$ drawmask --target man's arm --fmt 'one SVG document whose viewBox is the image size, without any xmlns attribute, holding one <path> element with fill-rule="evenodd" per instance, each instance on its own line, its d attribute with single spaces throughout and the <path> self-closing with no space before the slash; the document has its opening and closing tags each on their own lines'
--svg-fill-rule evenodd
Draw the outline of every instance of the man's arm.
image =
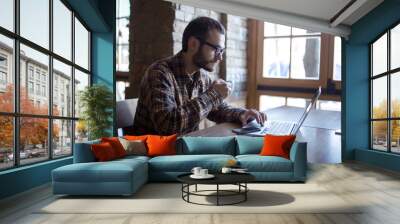
<svg viewBox="0 0 400 224">
<path fill-rule="evenodd" d="M 208 119 L 217 123 L 228 122 L 233 122 L 240 123 L 240 116 L 248 110 L 241 108 L 235 108 L 230 106 L 225 102 L 223 102 L 215 109 L 210 112 L 207 117 Z"/>
<path fill-rule="evenodd" d="M 184 133 L 193 129 L 193 127 L 198 125 L 200 121 L 206 117 L 213 109 L 218 107 L 222 102 L 222 98 L 215 89 L 210 88 L 199 96 L 187 102 L 183 105 L 179 106 L 176 103 L 173 81 L 168 78 L 162 71 L 150 71 L 148 82 L 150 88 L 148 88 L 150 100 L 151 121 L 159 134 Z"/>
</svg>

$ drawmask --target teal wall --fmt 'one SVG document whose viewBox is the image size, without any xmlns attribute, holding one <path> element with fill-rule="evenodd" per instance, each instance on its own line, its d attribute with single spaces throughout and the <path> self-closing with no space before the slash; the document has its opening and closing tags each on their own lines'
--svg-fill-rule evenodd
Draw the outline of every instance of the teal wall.
<svg viewBox="0 0 400 224">
<path fill-rule="evenodd" d="M 344 108 L 344 129 L 343 136 L 344 140 L 342 156 L 344 160 L 357 160 L 391 169 L 397 169 L 400 165 L 396 165 L 392 162 L 397 160 L 397 164 L 400 164 L 399 156 L 389 155 L 389 160 L 387 155 L 382 156 L 381 153 L 369 150 L 369 131 L 370 127 L 369 120 L 369 107 L 370 103 L 369 92 L 369 44 L 392 25 L 400 22 L 400 0 L 386 0 L 352 26 L 351 35 L 344 45 L 344 55 L 343 60 L 345 65 L 344 94 L 343 98 Z"/>
<path fill-rule="evenodd" d="M 93 83 L 102 83 L 106 85 L 113 91 L 115 97 L 115 73 L 114 69 L 115 59 L 115 0 L 66 0 L 79 15 L 91 30 L 92 34 L 91 42 L 92 46 L 91 57 L 92 55 L 92 62 L 91 66 Z M 16 194 L 47 183 L 51 180 L 51 171 L 56 168 L 62 166 L 72 163 L 72 157 L 60 159 L 13 169 L 0 172 L 0 199 Z M 115 120 L 115 110 L 114 115 L 111 119 Z M 114 131 L 112 126 L 109 131 Z"/>
</svg>

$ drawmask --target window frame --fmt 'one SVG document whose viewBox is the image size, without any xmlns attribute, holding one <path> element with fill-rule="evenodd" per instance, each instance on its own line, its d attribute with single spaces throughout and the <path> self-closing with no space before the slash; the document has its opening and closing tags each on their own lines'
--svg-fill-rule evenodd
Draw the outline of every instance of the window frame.
<svg viewBox="0 0 400 224">
<path fill-rule="evenodd" d="M 75 78 L 75 68 L 88 76 L 89 80 L 88 86 L 92 86 L 92 62 L 91 57 L 92 45 L 91 41 L 92 31 L 80 16 L 72 8 L 65 0 L 59 0 L 67 9 L 71 11 L 71 16 L 70 20 L 72 28 L 71 33 L 71 59 L 64 58 L 53 51 L 53 31 L 54 33 L 53 24 L 53 0 L 48 0 L 49 8 L 49 48 L 47 49 L 25 38 L 20 35 L 20 0 L 13 0 L 14 19 L 14 32 L 0 26 L 0 35 L 12 39 L 13 43 L 13 63 L 11 73 L 14 78 L 14 107 L 13 112 L 4 112 L 0 111 L 0 116 L 5 117 L 11 117 L 13 120 L 13 166 L 0 168 L 0 172 L 21 167 L 73 156 L 75 139 L 75 126 L 80 117 L 75 117 L 75 108 L 71 107 L 72 113 L 70 116 L 59 116 L 53 115 L 53 58 L 71 67 L 71 104 L 74 105 L 75 101 L 75 90 L 74 86 Z M 22 44 L 48 56 L 48 60 L 47 82 L 45 87 L 48 104 L 48 111 L 46 115 L 21 113 L 20 108 L 20 92 L 21 82 L 20 78 L 21 62 L 21 58 L 20 45 Z M 35 162 L 21 163 L 20 152 L 20 118 L 42 118 L 47 119 L 48 126 L 47 145 L 47 149 L 48 154 L 42 160 Z M 65 121 L 70 121 L 72 126 L 71 139 L 71 153 L 66 155 L 58 156 L 53 155 L 54 150 L 53 143 L 53 123 L 58 120 Z M 75 63 L 75 18 L 79 21 L 88 32 L 88 70 Z M 26 73 L 26 82 L 32 80 L 34 87 L 34 92 L 36 92 L 35 85 L 43 82 L 41 76 L 42 72 L 39 72 L 39 80 L 36 79 L 37 68 L 33 67 L 33 79 L 31 79 L 29 72 L 31 67 L 27 62 Z M 43 97 L 40 90 L 38 97 Z M 27 92 L 29 87 L 27 83 Z"/>
<path fill-rule="evenodd" d="M 394 75 L 400 71 L 400 67 L 391 69 L 391 30 L 397 26 L 400 26 L 400 21 L 397 22 L 388 27 L 384 32 L 380 34 L 368 44 L 369 50 L 369 72 L 368 70 L 369 78 L 369 140 L 369 149 L 373 151 L 385 152 L 398 155 L 400 152 L 392 152 L 392 134 L 391 121 L 400 121 L 400 117 L 392 117 L 391 104 L 391 81 L 392 75 Z M 386 118 L 373 118 L 373 81 L 382 77 L 386 77 L 387 95 L 387 114 Z M 373 72 L 373 44 L 385 35 L 387 35 L 387 63 L 385 72 L 374 75 Z M 387 121 L 386 127 L 387 125 L 386 135 L 388 136 L 386 140 L 386 151 L 374 148 L 373 135 L 373 122 L 378 121 Z"/>
</svg>

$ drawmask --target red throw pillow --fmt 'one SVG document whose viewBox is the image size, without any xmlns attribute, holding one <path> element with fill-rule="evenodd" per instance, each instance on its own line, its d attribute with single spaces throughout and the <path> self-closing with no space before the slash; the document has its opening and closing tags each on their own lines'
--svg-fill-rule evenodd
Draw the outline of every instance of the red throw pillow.
<svg viewBox="0 0 400 224">
<path fill-rule="evenodd" d="M 148 136 L 149 135 L 143 135 L 137 136 L 128 135 L 124 136 L 124 139 L 131 141 L 139 140 L 143 141 L 147 141 L 146 140 Z"/>
<path fill-rule="evenodd" d="M 155 157 L 153 156 L 168 155 L 175 155 L 176 153 L 176 149 L 175 145 L 177 137 L 176 133 L 173 135 L 168 136 L 148 135 L 148 136 L 146 141 L 148 149 L 148 156 Z"/>
<path fill-rule="evenodd" d="M 295 135 L 288 135 L 282 136 L 268 135 L 268 134 L 264 136 L 264 142 L 263 147 L 260 153 L 260 155 L 265 156 L 278 156 L 290 159 L 290 149 L 296 137 Z"/>
<path fill-rule="evenodd" d="M 126 151 L 123 146 L 120 142 L 118 138 L 116 137 L 104 137 L 100 140 L 103 142 L 107 142 L 110 143 L 110 144 L 114 150 L 116 155 L 118 158 L 125 157 L 126 155 Z"/>
<path fill-rule="evenodd" d="M 117 157 L 113 148 L 111 144 L 107 142 L 103 142 L 98 144 L 93 144 L 91 145 L 91 149 L 97 161 L 107 161 L 112 160 L 117 158 Z"/>
</svg>

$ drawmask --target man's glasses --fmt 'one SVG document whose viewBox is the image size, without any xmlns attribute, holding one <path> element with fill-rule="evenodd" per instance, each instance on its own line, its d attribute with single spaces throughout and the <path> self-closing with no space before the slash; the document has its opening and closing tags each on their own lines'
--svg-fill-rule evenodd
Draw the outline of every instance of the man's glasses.
<svg viewBox="0 0 400 224">
<path fill-rule="evenodd" d="M 209 46 L 214 49 L 215 55 L 216 56 L 222 55 L 225 51 L 225 48 L 220 47 L 220 46 L 209 43 L 209 42 L 197 37 L 196 37 L 201 43 L 202 45 L 205 44 Z"/>
</svg>

